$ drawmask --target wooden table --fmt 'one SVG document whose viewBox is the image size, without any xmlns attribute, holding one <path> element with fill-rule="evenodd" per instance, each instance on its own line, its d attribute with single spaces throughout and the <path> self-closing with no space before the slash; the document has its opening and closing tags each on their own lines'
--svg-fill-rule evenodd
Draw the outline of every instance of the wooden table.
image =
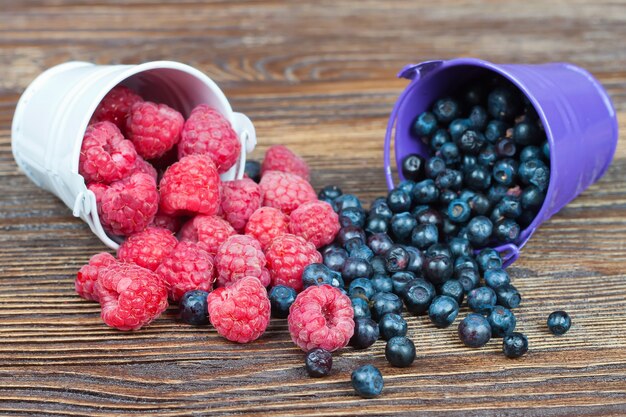
<svg viewBox="0 0 626 417">
<path fill-rule="evenodd" d="M 626 147 L 622 139 L 615 160 L 605 177 L 539 229 L 510 271 L 525 300 L 517 313 L 519 329 L 528 335 L 531 351 L 518 361 L 504 358 L 498 339 L 479 350 L 464 349 L 456 336 L 456 326 L 438 331 L 423 317 L 410 319 L 409 332 L 417 346 L 418 358 L 410 369 L 393 369 L 386 364 L 382 340 L 366 351 L 347 349 L 335 357 L 334 373 L 325 379 L 306 378 L 302 354 L 290 341 L 285 321 L 275 319 L 263 339 L 248 345 L 234 345 L 217 336 L 215 330 L 178 324 L 172 310 L 142 331 L 127 333 L 111 330 L 100 321 L 98 305 L 80 299 L 73 291 L 74 272 L 94 253 L 106 249 L 61 202 L 33 185 L 17 168 L 10 153 L 10 125 L 17 98 L 32 79 L 47 67 L 72 59 L 104 63 L 135 63 L 159 59 L 183 61 L 199 68 L 218 82 L 236 109 L 250 115 L 258 129 L 259 147 L 253 156 L 260 157 L 269 144 L 284 143 L 303 155 L 312 166 L 315 187 L 335 183 L 369 201 L 386 191 L 382 171 L 382 141 L 389 111 L 406 82 L 394 76 L 405 63 L 470 55 L 498 62 L 570 61 L 591 70 L 611 93 L 626 131 L 626 3 L 618 1 L 443 1 L 435 2 L 343 0 L 302 2 L 260 1 L 158 1 L 3 0 L 0 9 L 0 414 L 29 416 L 200 415 L 236 414 L 277 415 L 384 415 L 521 416 L 626 415 Z M 356 398 L 349 382 L 350 371 L 364 362 L 379 365 L 385 377 L 385 394 L 373 401 Z M 573 328 L 563 337 L 550 336 L 544 324 L 548 313 L 565 308 L 573 317 Z"/>
</svg>

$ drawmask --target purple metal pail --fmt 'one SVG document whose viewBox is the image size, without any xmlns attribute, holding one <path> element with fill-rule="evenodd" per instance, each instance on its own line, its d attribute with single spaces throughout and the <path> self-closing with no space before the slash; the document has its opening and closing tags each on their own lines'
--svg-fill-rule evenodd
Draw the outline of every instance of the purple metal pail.
<svg viewBox="0 0 626 417">
<path fill-rule="evenodd" d="M 445 61 L 431 61 L 406 66 L 398 76 L 412 80 L 397 100 L 390 117 L 385 140 L 385 173 L 389 190 L 394 187 L 390 161 L 392 134 L 394 139 L 396 165 L 400 166 L 403 158 L 414 152 L 428 157 L 428 146 L 411 136 L 410 127 L 416 116 L 427 109 L 436 99 L 452 93 L 476 79 L 491 74 L 497 74 L 507 79 L 520 89 L 534 106 L 544 126 L 550 148 L 551 179 L 543 205 L 532 223 L 522 231 L 516 242 L 495 247 L 502 255 L 506 265 L 513 263 L 519 255 L 519 251 L 541 223 L 547 220 L 603 175 L 611 162 L 617 145 L 618 133 L 617 117 L 609 96 L 597 80 L 586 70 L 568 63 L 554 63 L 535 65 L 499 65 L 478 59 L 462 58 Z M 403 179 L 400 169 L 398 175 Z"/>
</svg>

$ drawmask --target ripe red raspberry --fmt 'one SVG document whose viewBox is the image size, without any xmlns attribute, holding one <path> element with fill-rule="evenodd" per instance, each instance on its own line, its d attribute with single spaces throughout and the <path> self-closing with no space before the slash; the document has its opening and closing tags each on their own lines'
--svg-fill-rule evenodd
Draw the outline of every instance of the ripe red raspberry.
<svg viewBox="0 0 626 417">
<path fill-rule="evenodd" d="M 270 277 L 269 272 L 266 267 L 266 258 L 258 241 L 252 237 L 244 235 L 233 235 L 226 240 L 218 249 L 215 259 L 215 263 L 218 275 L 217 280 L 218 285 L 222 286 L 226 286 L 246 276 L 250 276 L 257 277 L 263 285 L 267 287 L 270 282 Z"/>
<path fill-rule="evenodd" d="M 86 129 L 81 147 L 79 163 L 79 172 L 87 183 L 94 182 L 111 183 L 129 175 L 135 166 L 137 155 L 135 148 L 131 142 L 125 139 L 117 127 L 111 122 L 105 121 L 91 125 Z"/>
<path fill-rule="evenodd" d="M 141 172 L 145 173 L 149 175 L 157 182 L 158 175 L 157 171 L 152 164 L 143 159 L 141 156 L 137 155 L 137 160 L 136 158 L 134 169 L 133 167 L 132 173 Z"/>
<path fill-rule="evenodd" d="M 213 258 L 205 249 L 205 245 L 201 243 L 189 242 L 180 242 L 172 252 L 167 256 L 156 270 L 156 273 L 169 284 L 169 298 L 177 302 L 187 291 L 196 290 L 211 291 L 214 280 L 214 267 Z"/>
<path fill-rule="evenodd" d="M 228 222 L 217 216 L 210 216 L 198 215 L 183 225 L 179 234 L 180 241 L 184 241 L 201 242 L 205 244 L 208 252 L 212 255 L 216 254 L 220 245 L 236 232 Z"/>
<path fill-rule="evenodd" d="M 276 208 L 268 207 L 261 207 L 252 214 L 248 220 L 245 229 L 245 233 L 257 239 L 264 251 L 276 237 L 289 233 L 288 216 Z"/>
<path fill-rule="evenodd" d="M 322 201 L 313 201 L 301 205 L 290 214 L 289 228 L 291 233 L 297 235 L 314 244 L 318 248 L 332 243 L 340 228 L 338 216 L 331 206 L 327 203 Z"/>
<path fill-rule="evenodd" d="M 150 175 L 143 173 L 135 173 L 130 176 L 106 186 L 97 183 L 91 184 L 87 187 L 95 193 L 100 221 L 105 230 L 115 235 L 127 236 L 145 229 L 152 221 L 157 211 L 159 198 L 154 179 Z"/>
<path fill-rule="evenodd" d="M 282 145 L 273 145 L 267 149 L 264 159 L 262 163 L 261 172 L 262 176 L 266 171 L 278 171 L 291 173 L 299 176 L 309 181 L 310 177 L 309 168 L 305 161 L 286 147 Z"/>
<path fill-rule="evenodd" d="M 105 323 L 120 330 L 136 330 L 150 323 L 168 307 L 167 296 L 167 287 L 163 280 L 153 272 L 149 270 L 130 263 L 116 263 L 106 268 L 99 274 L 98 283 L 100 290 L 100 302 L 102 307 L 101 316 Z"/>
<path fill-rule="evenodd" d="M 238 233 L 243 233 L 247 222 L 250 217 L 261 205 L 261 196 L 260 189 L 257 183 L 248 178 L 243 178 L 238 180 L 229 181 L 222 183 L 222 199 L 221 208 L 224 216 Z"/>
<path fill-rule="evenodd" d="M 99 301 L 99 291 L 97 281 L 99 273 L 111 265 L 117 262 L 115 258 L 110 254 L 106 252 L 102 252 L 92 256 L 88 264 L 81 267 L 77 274 L 75 281 L 75 290 L 81 297 L 88 300 Z"/>
<path fill-rule="evenodd" d="M 277 208 L 289 215 L 291 212 L 302 204 L 311 201 L 317 200 L 317 196 L 311 185 L 304 179 L 294 174 L 277 171 L 267 171 L 262 177 L 259 184 L 262 196 L 262 205 Z"/>
<path fill-rule="evenodd" d="M 321 348 L 332 352 L 347 345 L 354 332 L 353 308 L 349 297 L 336 288 L 326 284 L 319 286 L 311 286 L 298 295 L 291 307 L 288 319 L 288 325 L 292 340 L 305 352 L 315 348 Z"/>
<path fill-rule="evenodd" d="M 172 232 L 166 229 L 154 227 L 147 227 L 144 231 L 131 235 L 120 245 L 117 255 L 119 261 L 132 263 L 148 269 L 154 271 L 176 246 L 178 243 L 177 239 L 173 236 Z"/>
<path fill-rule="evenodd" d="M 242 343 L 247 343 L 257 339 L 265 332 L 270 320 L 270 302 L 265 288 L 256 277 L 245 277 L 226 287 L 218 288 L 208 295 L 208 311 L 211 324 L 216 328 L 219 334 L 231 341 Z"/>
<path fill-rule="evenodd" d="M 160 211 L 157 211 L 152 223 L 153 226 L 162 228 L 167 229 L 173 233 L 177 233 L 181 228 L 182 224 L 182 220 L 180 217 L 168 215 Z"/>
<path fill-rule="evenodd" d="M 206 155 L 190 155 L 170 166 L 165 172 L 159 186 L 161 195 L 160 209 L 166 214 L 173 215 L 192 215 L 197 213 L 211 215 L 217 213 L 220 203 L 220 179 L 214 164 Z"/>
<path fill-rule="evenodd" d="M 158 104 L 146 101 L 133 104 L 126 122 L 126 129 L 128 138 L 133 142 L 139 155 L 146 159 L 153 159 L 162 156 L 179 142 L 184 120 L 183 116 L 177 111 L 164 104 Z"/>
<path fill-rule="evenodd" d="M 301 290 L 303 286 L 301 275 L 305 267 L 312 263 L 322 263 L 322 257 L 313 244 L 304 240 L 303 238 L 290 234 L 285 234 L 274 239 L 266 251 L 267 266 L 270 273 L 273 286 L 280 285 L 288 286 L 293 288 L 297 291 Z"/>
<path fill-rule="evenodd" d="M 99 104 L 91 118 L 90 124 L 104 121 L 108 121 L 114 124 L 124 133 L 126 126 L 126 119 L 133 104 L 143 101 L 141 97 L 128 87 L 122 86 L 116 86 L 110 91 L 106 95 Z"/>
<path fill-rule="evenodd" d="M 183 128 L 180 142 L 178 148 L 178 155 L 179 159 L 185 156 L 193 154 L 207 154 L 213 160 L 217 167 L 219 173 L 224 173 L 234 165 L 238 158 L 241 150 L 241 146 L 238 136 L 227 119 L 216 110 L 205 104 L 201 104 L 193 109 Z"/>
</svg>

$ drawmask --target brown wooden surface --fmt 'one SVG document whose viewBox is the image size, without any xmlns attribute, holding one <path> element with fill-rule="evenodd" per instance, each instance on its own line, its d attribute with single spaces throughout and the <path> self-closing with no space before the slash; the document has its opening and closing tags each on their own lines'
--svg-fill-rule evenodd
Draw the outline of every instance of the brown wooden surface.
<svg viewBox="0 0 626 417">
<path fill-rule="evenodd" d="M 517 313 L 520 330 L 528 334 L 531 352 L 522 359 L 510 361 L 502 356 L 498 339 L 478 351 L 462 347 L 455 335 L 455 327 L 436 331 L 423 317 L 410 319 L 410 334 L 417 346 L 418 358 L 410 369 L 394 369 L 386 365 L 383 342 L 363 352 L 346 349 L 335 357 L 334 372 L 326 379 L 306 378 L 301 353 L 290 341 L 285 322 L 276 320 L 261 340 L 244 346 L 224 342 L 213 330 L 178 324 L 171 310 L 146 329 L 129 334 L 110 329 L 100 321 L 98 306 L 80 299 L 72 290 L 75 271 L 103 246 L 57 199 L 35 187 L 18 171 L 10 152 L 10 123 L 18 96 L 35 76 L 48 67 L 71 59 L 106 63 L 135 63 L 158 59 L 178 60 L 199 67 L 220 84 L 236 109 L 249 115 L 255 123 L 260 143 L 255 157 L 272 143 L 284 143 L 301 153 L 312 166 L 315 187 L 334 182 L 368 201 L 384 192 L 381 147 L 387 116 L 405 83 L 394 76 L 404 64 L 428 59 L 474 56 L 498 62 L 570 61 L 591 70 L 609 90 L 622 119 L 620 129 L 626 132 L 626 3 L 618 1 L 444 1 L 432 2 L 377 0 L 289 2 L 273 1 L 121 1 L 1 0 L 0 11 L 0 415 L 71 415 L 75 416 L 244 414 L 271 415 L 387 415 L 523 416 L 626 415 L 626 147 L 623 137 L 609 173 L 537 232 L 511 271 L 525 301 Z M 352 368 L 369 361 L 380 367 L 385 376 L 384 396 L 366 401 L 355 396 L 348 381 Z M 557 338 L 546 332 L 545 319 L 555 308 L 570 311 L 574 325 L 567 335 Z"/>
</svg>

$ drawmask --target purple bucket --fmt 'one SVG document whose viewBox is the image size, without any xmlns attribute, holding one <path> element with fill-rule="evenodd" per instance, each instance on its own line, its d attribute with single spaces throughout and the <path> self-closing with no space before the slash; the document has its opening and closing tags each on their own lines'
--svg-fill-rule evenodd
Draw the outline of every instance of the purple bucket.
<svg viewBox="0 0 626 417">
<path fill-rule="evenodd" d="M 385 139 L 384 162 L 388 189 L 394 189 L 390 160 L 392 135 L 394 140 L 396 164 L 401 167 L 402 159 L 413 152 L 428 157 L 427 145 L 411 136 L 410 127 L 416 116 L 429 108 L 436 99 L 449 94 L 480 77 L 497 74 L 510 81 L 521 90 L 533 105 L 542 121 L 550 148 L 550 160 L 551 178 L 543 205 L 532 223 L 522 231 L 515 242 L 495 247 L 501 254 L 507 267 L 517 259 L 519 252 L 540 224 L 548 219 L 603 175 L 611 162 L 617 145 L 618 133 L 617 117 L 609 96 L 597 80 L 586 70 L 568 63 L 552 63 L 536 65 L 499 65 L 478 59 L 462 58 L 445 61 L 430 61 L 406 66 L 397 76 L 412 80 L 397 100 L 391 114 Z M 404 179 L 399 169 L 399 178 Z"/>
</svg>

